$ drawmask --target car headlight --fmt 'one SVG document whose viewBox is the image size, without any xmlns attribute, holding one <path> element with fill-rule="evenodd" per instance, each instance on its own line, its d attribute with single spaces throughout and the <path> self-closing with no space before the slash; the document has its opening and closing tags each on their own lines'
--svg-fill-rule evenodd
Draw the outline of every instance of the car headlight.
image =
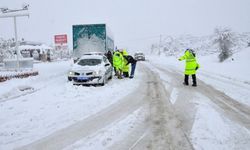
<svg viewBox="0 0 250 150">
<path fill-rule="evenodd" d="M 94 74 L 96 76 L 103 74 L 102 73 L 102 71 L 100 69 L 99 71 L 95 71 Z"/>
<path fill-rule="evenodd" d="M 75 73 L 73 71 L 69 71 L 68 75 L 69 74 L 70 75 L 74 75 Z"/>
</svg>

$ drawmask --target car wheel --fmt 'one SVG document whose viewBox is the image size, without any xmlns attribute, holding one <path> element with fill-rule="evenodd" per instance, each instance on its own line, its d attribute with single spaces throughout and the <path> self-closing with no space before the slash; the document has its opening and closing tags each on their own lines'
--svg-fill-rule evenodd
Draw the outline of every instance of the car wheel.
<svg viewBox="0 0 250 150">
<path fill-rule="evenodd" d="M 113 77 L 113 73 L 111 73 L 109 78 L 107 79 L 111 80 Z"/>
<path fill-rule="evenodd" d="M 106 84 L 106 78 L 105 75 L 103 81 L 100 85 L 103 86 Z"/>
</svg>

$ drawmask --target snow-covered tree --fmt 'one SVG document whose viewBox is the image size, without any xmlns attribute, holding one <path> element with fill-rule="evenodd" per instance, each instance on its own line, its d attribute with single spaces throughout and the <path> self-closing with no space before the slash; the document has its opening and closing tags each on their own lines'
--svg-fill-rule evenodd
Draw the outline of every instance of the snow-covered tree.
<svg viewBox="0 0 250 150">
<path fill-rule="evenodd" d="M 151 54 L 155 54 L 162 55 L 162 54 L 167 56 L 171 56 L 175 55 L 178 50 L 179 50 L 178 46 L 179 44 L 173 37 L 169 36 L 164 36 L 166 37 L 163 37 L 160 43 L 156 43 L 151 45 Z"/>
<path fill-rule="evenodd" d="M 0 38 L 0 62 L 2 62 L 4 58 L 13 58 L 14 56 L 14 51 L 15 41 L 14 39 L 10 39 L 6 40 L 2 38 Z"/>
<path fill-rule="evenodd" d="M 225 28 L 216 28 L 214 32 L 215 32 L 216 37 L 214 41 L 215 44 L 218 44 L 220 53 L 218 57 L 219 57 L 219 61 L 222 62 L 232 55 L 232 47 L 233 47 L 236 40 L 234 34 L 231 29 Z"/>
</svg>

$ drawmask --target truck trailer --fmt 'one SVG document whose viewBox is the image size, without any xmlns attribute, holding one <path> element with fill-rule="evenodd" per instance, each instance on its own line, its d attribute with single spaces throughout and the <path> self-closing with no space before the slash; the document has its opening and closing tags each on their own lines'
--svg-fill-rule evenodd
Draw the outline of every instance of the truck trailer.
<svg viewBox="0 0 250 150">
<path fill-rule="evenodd" d="M 73 56 L 75 60 L 80 58 L 83 55 L 87 53 L 99 52 L 100 53 L 106 54 L 109 52 L 107 51 L 113 52 L 114 48 L 114 42 L 113 37 L 110 31 L 106 25 L 107 24 L 82 24 L 80 25 L 74 25 L 72 26 L 73 34 Z"/>
</svg>

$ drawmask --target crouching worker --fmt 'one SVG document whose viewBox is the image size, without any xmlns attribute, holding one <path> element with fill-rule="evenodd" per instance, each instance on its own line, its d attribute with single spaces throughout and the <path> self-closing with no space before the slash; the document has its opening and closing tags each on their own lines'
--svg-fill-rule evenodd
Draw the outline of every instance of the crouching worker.
<svg viewBox="0 0 250 150">
<path fill-rule="evenodd" d="M 189 81 L 189 75 L 193 76 L 192 77 L 193 82 L 192 86 L 197 86 L 196 75 L 196 70 L 200 67 L 196 60 L 196 56 L 193 50 L 192 49 L 188 49 L 186 50 L 184 55 L 178 59 L 179 61 L 186 60 L 185 71 L 184 83 L 182 84 L 187 85 L 189 85 L 188 79 Z"/>
<path fill-rule="evenodd" d="M 125 55 L 124 58 L 125 59 L 127 60 L 127 64 L 125 65 L 131 64 L 131 70 L 129 78 L 133 78 L 134 77 L 135 67 L 136 69 L 136 64 L 137 60 L 136 60 L 130 55 Z"/>
<path fill-rule="evenodd" d="M 124 59 L 122 55 L 119 51 L 115 51 L 113 55 L 113 65 L 115 69 L 115 73 L 118 77 L 118 79 L 122 79 L 122 75 L 123 63 L 123 59 Z"/>
</svg>

